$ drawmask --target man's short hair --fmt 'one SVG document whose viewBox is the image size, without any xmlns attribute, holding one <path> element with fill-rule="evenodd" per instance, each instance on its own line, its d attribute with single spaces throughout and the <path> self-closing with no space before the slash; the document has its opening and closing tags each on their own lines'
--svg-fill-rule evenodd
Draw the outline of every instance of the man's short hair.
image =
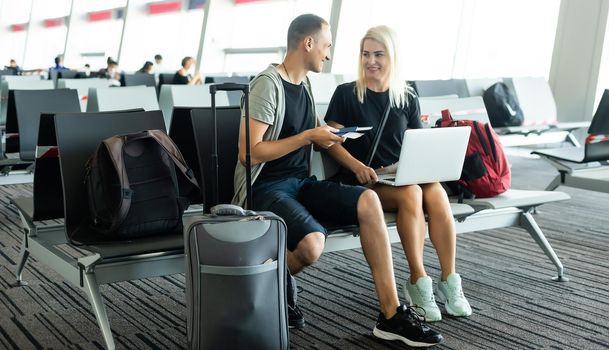
<svg viewBox="0 0 609 350">
<path fill-rule="evenodd" d="M 321 31 L 323 24 L 327 25 L 329 23 L 322 18 L 316 15 L 312 14 L 304 14 L 295 18 L 291 23 L 288 30 L 287 41 L 288 49 L 292 49 L 296 48 L 303 39 L 307 36 L 314 36 Z"/>
<path fill-rule="evenodd" d="M 55 64 L 58 65 L 61 63 L 61 56 L 56 56 L 54 60 Z"/>
<path fill-rule="evenodd" d="M 162 56 L 160 54 L 156 54 L 154 57 L 155 60 L 162 60 Z"/>
</svg>

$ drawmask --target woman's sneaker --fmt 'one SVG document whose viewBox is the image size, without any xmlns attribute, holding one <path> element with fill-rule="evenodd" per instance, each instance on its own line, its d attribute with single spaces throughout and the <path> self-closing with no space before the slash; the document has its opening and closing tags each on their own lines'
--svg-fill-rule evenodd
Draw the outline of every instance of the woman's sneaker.
<svg viewBox="0 0 609 350">
<path fill-rule="evenodd" d="M 408 280 L 405 285 L 405 296 L 410 306 L 422 309 L 423 312 L 418 312 L 423 314 L 424 320 L 427 322 L 433 322 L 440 321 L 442 317 L 441 312 L 435 301 L 433 290 L 433 281 L 429 276 L 419 277 L 416 284 L 412 284 Z"/>
<path fill-rule="evenodd" d="M 412 308 L 405 305 L 401 305 L 397 308 L 397 312 L 391 319 L 386 319 L 382 312 L 380 314 L 373 332 L 374 336 L 386 340 L 399 340 L 411 347 L 429 347 L 440 343 L 444 340 L 441 334 L 429 328 L 424 322 L 420 320 L 420 316 Z"/>
<path fill-rule="evenodd" d="M 473 313 L 470 305 L 463 293 L 460 274 L 452 273 L 448 276 L 446 281 L 439 281 L 437 289 L 438 297 L 441 302 L 444 302 L 445 308 L 447 313 L 454 316 L 469 316 Z"/>
</svg>

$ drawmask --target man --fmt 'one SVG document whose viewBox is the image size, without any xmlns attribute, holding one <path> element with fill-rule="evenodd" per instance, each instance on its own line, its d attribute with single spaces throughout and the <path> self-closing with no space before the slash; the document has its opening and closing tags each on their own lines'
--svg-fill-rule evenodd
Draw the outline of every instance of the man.
<svg viewBox="0 0 609 350">
<path fill-rule="evenodd" d="M 157 85 L 159 82 L 159 75 L 162 73 L 166 73 L 166 69 L 163 65 L 163 59 L 162 55 L 158 54 L 155 54 L 154 59 L 154 74 Z"/>
<path fill-rule="evenodd" d="M 63 65 L 63 55 L 57 55 L 54 60 L 55 66 L 49 68 L 50 71 L 54 70 L 55 71 L 70 70 L 64 66 Z"/>
<path fill-rule="evenodd" d="M 399 340 L 411 346 L 432 346 L 442 341 L 442 336 L 422 323 L 412 309 L 399 302 L 393 270 L 391 250 L 380 202 L 375 192 L 360 186 L 347 186 L 328 181 L 318 181 L 313 177 L 308 177 L 309 169 L 310 145 L 326 149 L 343 142 L 343 138 L 333 134 L 338 130 L 328 126 L 317 126 L 317 117 L 307 76 L 308 71 L 321 72 L 324 62 L 330 59 L 331 35 L 329 24 L 317 15 L 305 14 L 293 20 L 288 30 L 288 51 L 282 64 L 272 64 L 252 80 L 249 98 L 250 107 L 251 151 L 254 209 L 272 211 L 284 219 L 287 225 L 288 269 L 294 275 L 318 260 L 323 251 L 327 232 L 318 220 L 337 222 L 341 224 L 359 224 L 361 245 L 371 270 L 381 309 L 373 334 L 381 339 Z M 245 136 L 243 118 L 240 133 L 240 153 L 235 175 L 235 204 L 243 205 L 245 200 Z M 288 309 L 290 327 L 302 328 L 305 319 L 295 303 L 293 279 L 288 278 Z"/>
<path fill-rule="evenodd" d="M 154 57 L 155 64 L 157 67 L 161 67 L 162 65 L 163 58 L 160 54 L 156 54 Z"/>
<path fill-rule="evenodd" d="M 119 65 L 117 61 L 108 56 L 107 63 L 107 67 L 103 68 L 98 71 L 98 76 L 105 78 L 110 80 L 110 84 L 113 86 L 120 86 L 121 73 L 119 69 Z"/>
<path fill-rule="evenodd" d="M 5 66 L 5 69 L 10 70 L 13 72 L 13 75 L 20 75 L 22 71 L 22 70 L 17 64 L 15 59 L 10 59 L 9 66 Z"/>
</svg>

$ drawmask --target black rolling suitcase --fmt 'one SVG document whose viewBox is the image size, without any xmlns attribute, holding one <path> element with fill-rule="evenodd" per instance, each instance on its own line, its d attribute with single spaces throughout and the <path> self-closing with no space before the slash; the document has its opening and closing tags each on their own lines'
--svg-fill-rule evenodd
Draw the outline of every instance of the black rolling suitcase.
<svg viewBox="0 0 609 350">
<path fill-rule="evenodd" d="M 212 207 L 212 214 L 184 218 L 186 269 L 187 333 L 189 349 L 289 349 L 285 287 L 286 281 L 286 226 L 282 219 L 270 212 L 257 213 L 228 205 Z M 215 92 L 219 90 L 242 90 L 245 95 L 246 118 L 250 118 L 247 98 L 250 89 L 247 84 L 227 83 L 209 86 L 212 97 L 212 117 L 215 129 Z M 251 168 L 249 149 L 249 119 L 245 119 L 247 137 L 246 162 L 247 170 Z M 216 141 L 214 137 L 212 154 L 213 170 L 217 174 L 217 163 Z M 251 208 L 251 179 L 248 175 L 247 180 L 248 208 Z M 211 183 L 217 183 L 217 175 Z M 217 189 L 213 195 L 217 198 Z"/>
</svg>

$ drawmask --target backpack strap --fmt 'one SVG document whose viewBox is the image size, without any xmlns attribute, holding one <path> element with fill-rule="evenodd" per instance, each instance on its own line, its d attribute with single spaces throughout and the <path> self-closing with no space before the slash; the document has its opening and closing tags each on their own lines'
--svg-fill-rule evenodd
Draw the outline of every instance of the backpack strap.
<svg viewBox="0 0 609 350">
<path fill-rule="evenodd" d="M 176 166 L 180 171 L 188 180 L 192 184 L 198 188 L 200 187 L 197 181 L 191 168 L 189 168 L 180 151 L 167 135 L 166 133 L 161 130 L 156 129 L 154 130 L 148 130 L 147 133 L 151 137 L 163 148 L 173 161 Z"/>
<path fill-rule="evenodd" d="M 126 217 L 130 209 L 132 194 L 123 158 L 123 149 L 126 139 L 125 135 L 120 137 L 111 137 L 103 140 L 103 142 L 113 163 L 121 185 L 121 193 L 122 191 L 121 201 L 118 210 L 118 215 L 115 216 L 116 220 L 113 221 L 108 229 L 110 231 L 116 230 L 122 223 Z"/>
<path fill-rule="evenodd" d="M 491 128 L 489 124 L 486 124 L 485 127 L 486 134 L 488 139 L 491 150 L 492 156 L 496 163 L 498 160 L 497 156 L 497 152 L 494 140 L 493 134 L 491 130 Z"/>
<path fill-rule="evenodd" d="M 484 138 L 481 130 L 478 123 L 474 121 L 472 124 L 473 128 L 474 129 L 480 144 L 484 151 L 485 155 L 489 155 L 489 150 L 486 143 L 484 142 Z M 489 139 L 489 143 L 491 143 L 491 139 Z"/>
<path fill-rule="evenodd" d="M 388 101 L 381 120 L 370 150 L 366 158 L 366 166 L 370 166 L 374 157 L 379 142 L 389 114 L 391 108 L 391 103 L 392 102 Z"/>
</svg>

